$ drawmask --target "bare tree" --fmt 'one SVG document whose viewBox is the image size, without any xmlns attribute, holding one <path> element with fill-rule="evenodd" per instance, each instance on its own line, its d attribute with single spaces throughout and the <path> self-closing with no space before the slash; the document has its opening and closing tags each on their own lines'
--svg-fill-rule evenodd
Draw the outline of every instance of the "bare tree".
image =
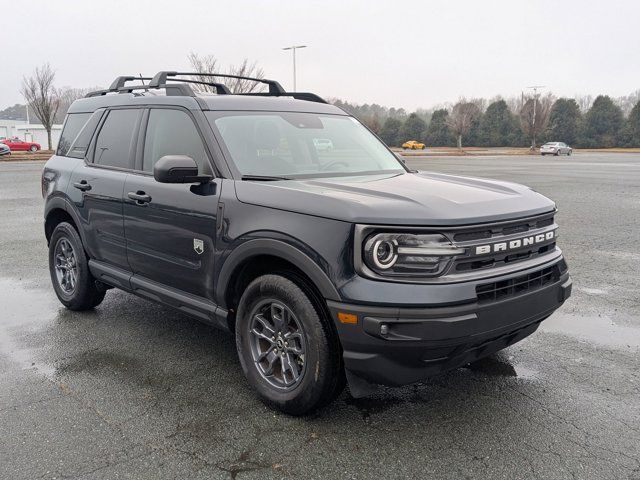
<svg viewBox="0 0 640 480">
<path fill-rule="evenodd" d="M 56 123 L 62 123 L 71 104 L 77 99 L 82 98 L 89 92 L 102 89 L 100 87 L 82 88 L 63 87 L 57 90 L 57 95 L 59 99 L 59 108 L 55 120 Z"/>
<path fill-rule="evenodd" d="M 470 102 L 463 99 L 454 105 L 446 120 L 447 125 L 456 136 L 457 140 L 457 146 L 460 150 L 462 147 L 462 139 L 464 135 L 468 134 L 472 127 L 474 122 L 479 118 L 481 111 L 477 102 Z"/>
<path fill-rule="evenodd" d="M 264 89 L 264 84 L 249 80 L 241 79 L 229 79 L 221 77 L 219 78 L 209 76 L 193 75 L 192 79 L 204 82 L 216 82 L 223 83 L 228 86 L 233 93 L 246 93 L 259 92 Z M 193 52 L 188 55 L 189 62 L 195 71 L 209 74 L 216 73 L 225 73 L 220 66 L 218 60 L 212 55 L 200 56 Z M 264 79 L 264 72 L 262 68 L 258 67 L 256 62 L 250 63 L 248 59 L 244 59 L 238 66 L 230 65 L 225 74 Z M 199 91 L 215 92 L 215 88 L 208 85 L 194 85 Z"/>
<path fill-rule="evenodd" d="M 580 110 L 583 114 L 587 112 L 591 107 L 593 103 L 594 99 L 592 95 L 575 95 L 575 99 L 579 106 Z"/>
<path fill-rule="evenodd" d="M 54 86 L 55 72 L 48 63 L 35 69 L 33 76 L 29 77 L 23 77 L 21 92 L 30 108 L 42 124 L 47 132 L 48 140 L 48 149 L 52 151 L 52 141 L 51 132 L 57 112 L 59 108 L 60 102 L 57 92 Z"/>
<path fill-rule="evenodd" d="M 547 127 L 551 109 L 554 99 L 550 93 L 542 97 L 528 98 L 524 103 L 520 111 L 520 117 L 521 127 L 524 133 L 532 138 L 531 149 L 535 148 L 537 135 L 544 131 Z"/>
</svg>

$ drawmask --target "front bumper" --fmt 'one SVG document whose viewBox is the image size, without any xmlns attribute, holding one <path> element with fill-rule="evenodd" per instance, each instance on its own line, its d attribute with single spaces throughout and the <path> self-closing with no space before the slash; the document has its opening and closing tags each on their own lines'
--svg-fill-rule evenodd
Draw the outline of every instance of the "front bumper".
<svg viewBox="0 0 640 480">
<path fill-rule="evenodd" d="M 413 383 L 442 372 L 456 368 L 496 352 L 521 340 L 536 330 L 540 323 L 554 312 L 571 294 L 572 282 L 565 264 L 563 260 L 556 265 L 557 274 L 544 285 L 523 292 L 513 288 L 513 295 L 505 295 L 494 300 L 478 300 L 460 305 L 413 308 L 347 304 L 336 302 L 327 302 L 335 322 L 342 345 L 345 367 L 350 373 L 374 383 L 397 386 Z M 338 311 L 357 315 L 357 324 L 345 324 L 338 321 Z"/>
</svg>

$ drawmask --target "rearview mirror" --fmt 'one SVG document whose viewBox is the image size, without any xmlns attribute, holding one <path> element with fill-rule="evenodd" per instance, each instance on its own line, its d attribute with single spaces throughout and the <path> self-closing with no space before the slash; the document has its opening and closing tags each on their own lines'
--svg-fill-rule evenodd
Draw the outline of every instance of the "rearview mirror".
<svg viewBox="0 0 640 480">
<path fill-rule="evenodd" d="M 212 176 L 206 175 L 198 175 L 198 166 L 194 159 L 185 155 L 168 155 L 160 158 L 154 166 L 154 176 L 155 180 L 161 183 L 203 183 L 210 180 Z"/>
</svg>

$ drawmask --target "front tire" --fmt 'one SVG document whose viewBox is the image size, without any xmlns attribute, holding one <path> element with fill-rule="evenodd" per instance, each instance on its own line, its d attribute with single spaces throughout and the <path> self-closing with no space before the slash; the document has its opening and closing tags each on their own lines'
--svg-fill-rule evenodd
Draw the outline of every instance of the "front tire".
<svg viewBox="0 0 640 480">
<path fill-rule="evenodd" d="M 29 150 L 33 153 L 34 153 L 38 150 L 37 146 L 33 145 L 32 145 Z"/>
<path fill-rule="evenodd" d="M 571 156 L 572 155 L 572 151 L 570 148 L 567 153 L 567 156 Z"/>
<path fill-rule="evenodd" d="M 103 288 L 99 288 L 88 267 L 88 259 L 83 247 L 81 239 L 75 228 L 67 222 L 62 222 L 56 226 L 50 239 L 49 246 L 49 266 L 51 278 L 55 293 L 62 304 L 70 310 L 81 311 L 93 308 L 101 303 L 107 291 Z"/>
<path fill-rule="evenodd" d="M 262 401 L 268 405 L 290 415 L 303 415 L 332 401 L 344 388 L 344 372 L 342 367 L 339 343 L 325 315 L 315 307 L 310 297 L 296 283 L 280 275 L 268 274 L 255 279 L 245 290 L 239 302 L 236 324 L 236 344 L 241 365 L 247 379 Z"/>
</svg>

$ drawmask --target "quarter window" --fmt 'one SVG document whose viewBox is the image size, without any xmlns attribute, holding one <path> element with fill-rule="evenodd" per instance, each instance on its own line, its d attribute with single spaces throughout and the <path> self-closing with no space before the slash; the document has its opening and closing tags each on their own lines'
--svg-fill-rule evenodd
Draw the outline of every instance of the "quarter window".
<svg viewBox="0 0 640 480">
<path fill-rule="evenodd" d="M 151 109 L 145 137 L 143 164 L 143 171 L 151 173 L 156 162 L 165 155 L 185 155 L 191 157 L 198 165 L 200 173 L 210 173 L 208 167 L 204 145 L 195 125 L 189 115 L 181 110 L 165 109 Z"/>
<path fill-rule="evenodd" d="M 66 156 L 73 142 L 82 128 L 90 117 L 91 113 L 79 113 L 75 114 L 68 114 L 60 137 L 56 154 L 60 156 Z"/>
<path fill-rule="evenodd" d="M 122 168 L 132 168 L 131 159 L 132 145 L 134 141 L 134 132 L 139 114 L 142 110 L 134 109 L 123 109 L 110 111 L 98 135 L 96 143 L 96 147 L 94 155 L 94 163 L 100 165 Z"/>
</svg>

